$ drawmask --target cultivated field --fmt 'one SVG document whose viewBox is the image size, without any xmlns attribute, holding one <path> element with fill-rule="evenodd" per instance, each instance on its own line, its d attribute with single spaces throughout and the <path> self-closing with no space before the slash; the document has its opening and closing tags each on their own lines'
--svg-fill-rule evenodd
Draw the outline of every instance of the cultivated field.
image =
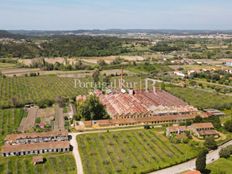
<svg viewBox="0 0 232 174">
<path fill-rule="evenodd" d="M 213 163 L 208 165 L 207 168 L 208 169 L 212 172 L 209 174 L 231 174 L 232 172 L 232 157 L 231 157 L 227 159 L 223 158 L 221 158 Z"/>
<path fill-rule="evenodd" d="M 0 107 L 12 106 L 12 98 L 16 98 L 18 104 L 24 104 L 28 102 L 37 102 L 46 99 L 54 100 L 57 96 L 63 96 L 74 97 L 77 95 L 85 93 L 87 90 L 84 88 L 75 88 L 74 81 L 73 79 L 69 78 L 61 78 L 54 76 L 41 76 L 37 77 L 24 77 L 4 78 L 0 78 Z"/>
<path fill-rule="evenodd" d="M 203 91 L 198 89 L 185 88 L 175 87 L 167 87 L 166 89 L 171 93 L 176 96 L 179 97 L 190 104 L 196 107 L 201 108 L 216 108 L 220 109 L 225 107 L 228 105 L 230 106 L 232 103 L 232 97 L 227 95 L 219 94 L 212 92 Z"/>
<path fill-rule="evenodd" d="M 146 173 L 180 163 L 196 156 L 198 150 L 195 150 L 188 145 L 182 144 L 171 144 L 167 138 L 160 132 L 155 129 L 149 130 L 142 130 L 126 131 L 107 133 L 91 134 L 81 135 L 76 138 L 79 143 L 79 148 L 85 173 L 92 174 L 122 173 L 126 174 L 133 173 Z"/>
<path fill-rule="evenodd" d="M 127 61 L 141 61 L 145 60 L 145 58 L 141 56 L 109 56 L 105 57 L 94 57 L 82 58 L 83 61 L 91 64 L 98 64 L 96 63 L 100 60 L 104 60 L 106 63 L 110 63 L 117 58 L 121 58 Z"/>
<path fill-rule="evenodd" d="M 56 154 L 42 155 L 46 158 L 46 162 L 43 164 L 39 164 L 35 166 L 33 165 L 32 160 L 32 156 L 20 157 L 7 157 L 9 158 L 4 157 L 0 157 L 0 173 L 3 174 L 54 174 L 76 174 L 76 168 L 74 159 L 71 153 L 69 154 Z"/>
<path fill-rule="evenodd" d="M 15 64 L 7 63 L 0 63 L 0 70 L 10 68 L 14 68 L 16 65 Z"/>
<path fill-rule="evenodd" d="M 3 140 L 7 134 L 14 132 L 16 132 L 19 125 L 22 119 L 26 114 L 22 109 L 3 109 L 5 110 L 0 110 L 0 144 L 4 143 L 3 142 Z"/>
</svg>

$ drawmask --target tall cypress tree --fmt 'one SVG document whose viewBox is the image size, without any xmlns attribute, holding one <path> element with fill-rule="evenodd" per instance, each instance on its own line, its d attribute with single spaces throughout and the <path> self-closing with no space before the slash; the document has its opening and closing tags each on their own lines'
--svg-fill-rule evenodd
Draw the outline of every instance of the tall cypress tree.
<svg viewBox="0 0 232 174">
<path fill-rule="evenodd" d="M 200 171 L 200 172 L 204 172 L 206 168 L 206 156 L 208 152 L 205 148 L 204 150 L 203 150 L 199 153 L 197 158 L 196 161 L 196 169 Z"/>
</svg>

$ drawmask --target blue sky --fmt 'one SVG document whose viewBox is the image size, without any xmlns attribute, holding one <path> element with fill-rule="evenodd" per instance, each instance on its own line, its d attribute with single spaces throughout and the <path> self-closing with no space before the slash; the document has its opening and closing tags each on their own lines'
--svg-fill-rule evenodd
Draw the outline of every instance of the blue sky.
<svg viewBox="0 0 232 174">
<path fill-rule="evenodd" d="M 0 0 L 0 29 L 23 29 L 64 30 L 87 29 L 110 29 L 114 28 L 121 29 L 222 29 L 232 29 L 232 0 Z"/>
</svg>

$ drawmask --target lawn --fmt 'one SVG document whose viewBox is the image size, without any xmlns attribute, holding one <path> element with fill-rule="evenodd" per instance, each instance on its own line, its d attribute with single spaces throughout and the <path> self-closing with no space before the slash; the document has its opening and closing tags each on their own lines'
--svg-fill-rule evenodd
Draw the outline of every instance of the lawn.
<svg viewBox="0 0 232 174">
<path fill-rule="evenodd" d="M 27 114 L 21 109 L 3 109 L 5 110 L 0 110 L 0 144 L 4 143 L 3 142 L 4 137 L 8 134 L 16 131 L 21 121 L 21 119 Z"/>
<path fill-rule="evenodd" d="M 207 169 L 211 170 L 211 173 L 209 174 L 231 174 L 232 172 L 232 157 L 231 157 L 227 159 L 223 158 L 221 158 L 218 160 L 207 166 Z"/>
<path fill-rule="evenodd" d="M 64 153 L 66 154 L 60 153 L 62 154 L 50 154 L 44 155 L 42 156 L 46 158 L 46 162 L 43 164 L 39 164 L 35 166 L 33 165 L 32 160 L 32 156 L 11 157 L 0 157 L 0 173 L 3 174 L 54 174 L 76 174 L 76 168 L 75 161 L 71 153 Z"/>
<path fill-rule="evenodd" d="M 203 91 L 198 89 L 187 88 L 175 87 L 166 87 L 166 90 L 176 96 L 182 99 L 192 105 L 199 108 L 215 108 L 222 109 L 228 106 L 232 106 L 232 97 L 227 95 L 219 94 L 212 92 Z"/>
<path fill-rule="evenodd" d="M 155 129 L 146 130 L 141 130 L 125 131 L 104 133 L 92 134 L 87 134 L 78 136 L 77 140 L 79 144 L 79 149 L 82 160 L 84 171 L 85 173 L 92 174 L 122 173 L 126 174 L 133 173 L 146 173 L 177 164 L 192 158 L 197 155 L 197 150 L 188 145 L 184 144 L 171 144 L 167 138 L 162 133 Z"/>
</svg>

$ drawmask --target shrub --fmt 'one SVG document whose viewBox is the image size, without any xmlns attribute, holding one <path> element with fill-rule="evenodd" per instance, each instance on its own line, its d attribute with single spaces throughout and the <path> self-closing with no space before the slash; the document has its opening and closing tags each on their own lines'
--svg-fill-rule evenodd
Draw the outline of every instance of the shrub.
<svg viewBox="0 0 232 174">
<path fill-rule="evenodd" d="M 230 157 L 230 156 L 232 153 L 232 145 L 228 146 L 220 150 L 219 154 L 221 158 L 226 158 Z"/>
<path fill-rule="evenodd" d="M 225 129 L 230 132 L 232 132 L 232 120 L 229 120 L 225 122 L 224 125 Z"/>
<path fill-rule="evenodd" d="M 211 136 L 206 138 L 204 143 L 205 147 L 209 149 L 209 150 L 213 150 L 217 149 L 217 144 L 214 138 L 214 137 Z"/>
</svg>

